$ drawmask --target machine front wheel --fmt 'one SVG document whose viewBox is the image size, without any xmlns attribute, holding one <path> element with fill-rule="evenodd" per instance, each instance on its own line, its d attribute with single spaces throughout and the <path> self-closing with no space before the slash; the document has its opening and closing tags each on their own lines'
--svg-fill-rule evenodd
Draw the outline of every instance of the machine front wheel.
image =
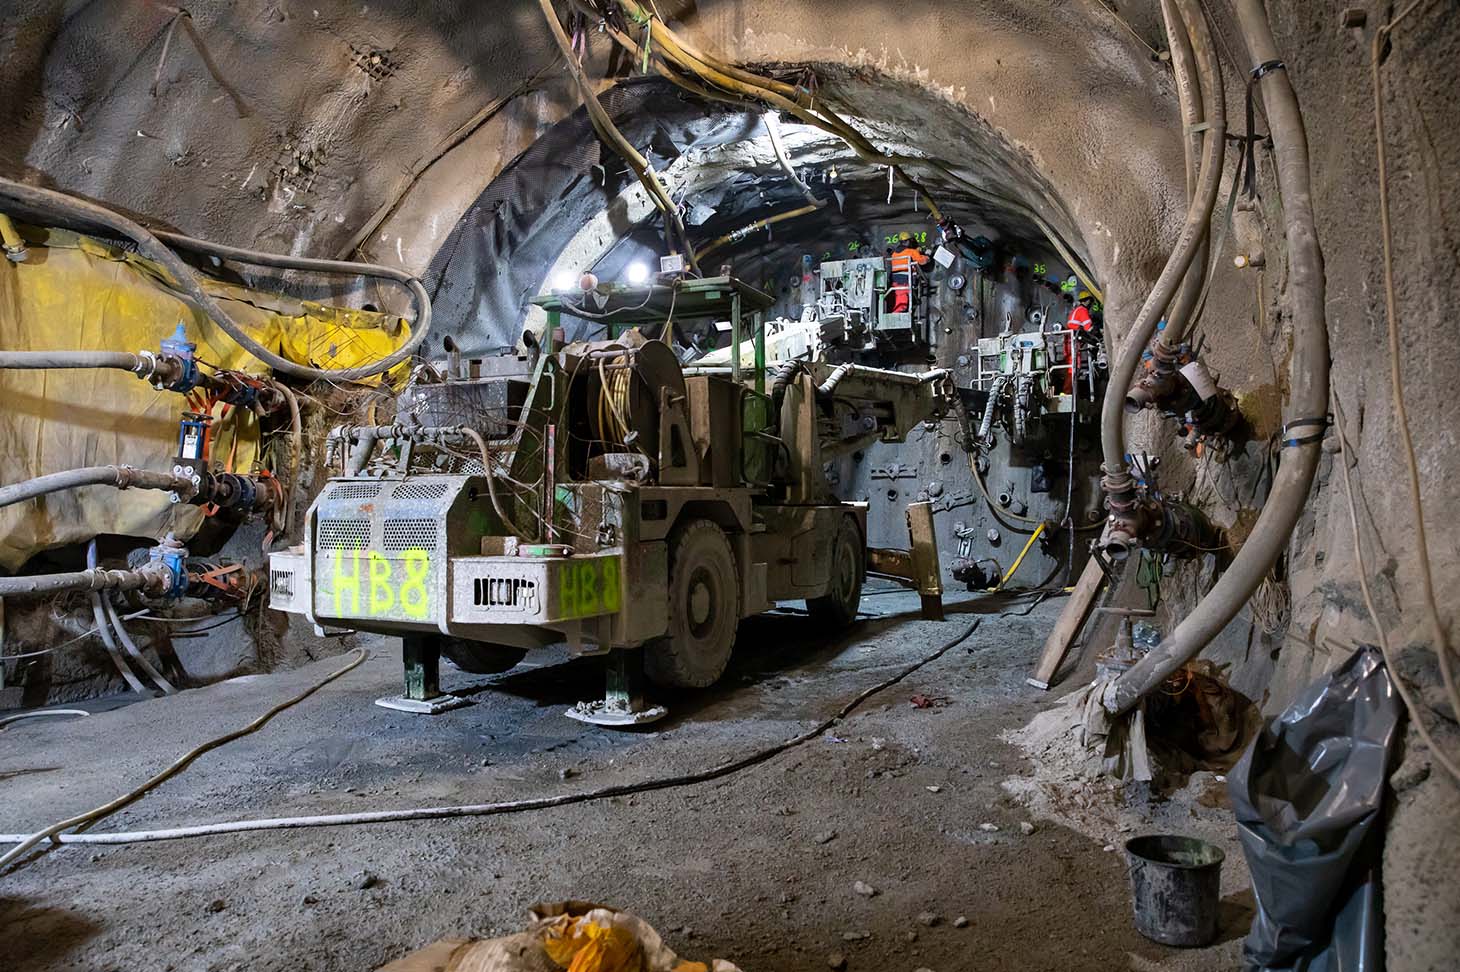
<svg viewBox="0 0 1460 972">
<path fill-rule="evenodd" d="M 842 518 L 833 541 L 830 567 L 831 573 L 829 589 L 825 595 L 807 600 L 807 607 L 811 617 L 821 623 L 838 629 L 850 626 L 855 620 L 859 607 L 864 578 L 864 549 L 861 535 L 854 518 L 847 516 Z"/>
<path fill-rule="evenodd" d="M 708 519 L 693 519 L 677 527 L 669 542 L 668 633 L 646 644 L 644 658 L 646 675 L 657 685 L 673 688 L 704 688 L 714 683 L 723 673 L 729 661 L 740 617 L 740 594 L 735 557 L 723 529 Z"/>
<path fill-rule="evenodd" d="M 526 649 L 486 642 L 479 642 L 461 638 L 442 636 L 441 641 L 441 653 L 457 667 L 471 674 L 495 674 L 508 671 L 522 661 L 526 654 Z"/>
</svg>

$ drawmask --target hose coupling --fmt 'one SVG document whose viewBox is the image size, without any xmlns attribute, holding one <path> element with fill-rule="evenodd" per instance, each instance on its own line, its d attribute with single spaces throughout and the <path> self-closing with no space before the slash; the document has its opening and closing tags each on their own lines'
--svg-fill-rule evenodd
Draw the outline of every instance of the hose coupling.
<svg viewBox="0 0 1460 972">
<path fill-rule="evenodd" d="M 1168 347 L 1158 339 L 1153 341 L 1150 348 L 1151 365 L 1128 391 L 1125 400 L 1125 410 L 1130 413 L 1136 413 L 1146 408 L 1160 408 L 1176 401 L 1184 391 L 1179 369 L 1183 352 Z"/>
</svg>

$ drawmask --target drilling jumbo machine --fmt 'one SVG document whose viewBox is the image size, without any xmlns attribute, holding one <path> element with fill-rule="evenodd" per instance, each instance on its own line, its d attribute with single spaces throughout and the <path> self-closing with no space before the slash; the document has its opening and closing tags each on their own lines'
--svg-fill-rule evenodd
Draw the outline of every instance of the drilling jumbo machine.
<svg viewBox="0 0 1460 972">
<path fill-rule="evenodd" d="M 442 654 L 470 673 L 496 673 L 515 666 L 529 650 L 566 640 L 574 654 L 608 654 L 606 698 L 576 705 L 568 715 L 601 725 L 634 725 L 665 714 L 645 703 L 641 676 L 664 688 L 699 688 L 715 683 L 727 666 L 740 620 L 787 600 L 804 600 L 811 614 L 838 628 L 853 623 L 866 570 L 865 505 L 836 501 L 824 476 L 823 463 L 875 441 L 901 441 L 920 422 L 941 417 L 956 399 L 947 371 L 912 374 L 855 365 L 793 360 L 766 369 L 764 313 L 773 299 L 731 276 L 631 287 L 608 285 L 576 294 L 588 308 L 555 293 L 533 299 L 548 312 L 546 336 L 523 353 L 467 361 L 451 349 L 441 365 L 420 367 L 401 394 L 395 425 L 333 429 L 329 461 L 340 469 L 311 506 L 303 546 L 271 556 L 271 606 L 304 615 L 321 631 L 342 629 L 403 636 L 406 693 L 379 703 L 408 711 L 435 712 L 461 701 L 438 690 L 437 665 Z M 702 322 L 730 331 L 729 366 L 682 365 L 663 332 L 667 322 Z M 563 313 L 603 323 L 607 339 L 553 345 Z M 938 593 L 936 551 L 918 589 Z"/>
</svg>

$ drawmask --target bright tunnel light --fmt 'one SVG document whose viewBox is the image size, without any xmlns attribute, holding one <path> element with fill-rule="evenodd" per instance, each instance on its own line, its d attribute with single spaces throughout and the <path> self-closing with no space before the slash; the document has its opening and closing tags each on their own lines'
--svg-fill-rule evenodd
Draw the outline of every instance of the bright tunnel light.
<svg viewBox="0 0 1460 972">
<path fill-rule="evenodd" d="M 553 276 L 551 286 L 554 291 L 565 291 L 578 288 L 579 275 L 576 271 L 564 269 L 558 272 Z"/>
<path fill-rule="evenodd" d="M 649 268 L 643 261 L 634 261 L 627 265 L 625 272 L 625 277 L 628 283 L 632 285 L 640 285 L 646 282 L 649 276 Z"/>
</svg>

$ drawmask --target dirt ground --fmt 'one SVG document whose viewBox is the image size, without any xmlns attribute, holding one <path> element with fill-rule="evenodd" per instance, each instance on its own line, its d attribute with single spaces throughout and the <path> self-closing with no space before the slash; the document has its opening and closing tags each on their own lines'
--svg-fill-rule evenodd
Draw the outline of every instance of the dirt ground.
<svg viewBox="0 0 1460 972">
<path fill-rule="evenodd" d="M 866 619 L 844 637 L 828 637 L 803 616 L 781 613 L 746 622 L 731 672 L 712 690 L 671 701 L 671 717 L 645 732 L 586 727 L 562 717 L 567 704 L 599 692 L 598 662 L 548 650 L 507 675 L 483 678 L 443 665 L 443 688 L 470 696 L 474 704 L 434 717 L 403 715 L 370 704 L 399 690 L 398 644 L 377 639 L 367 662 L 251 736 L 220 749 L 97 830 L 179 825 L 240 818 L 493 801 L 572 792 L 702 769 L 794 735 L 835 713 L 846 701 L 981 621 L 968 641 L 866 703 L 821 738 L 716 782 L 518 815 L 248 834 L 138 845 L 54 848 L 0 878 L 0 966 L 10 970 L 369 970 L 441 937 L 517 931 L 532 903 L 576 897 L 639 913 L 686 958 L 725 957 L 749 972 L 829 968 L 841 953 L 850 970 L 1069 970 L 1234 968 L 1251 913 L 1230 815 L 1218 798 L 1119 801 L 1095 782 L 1044 775 L 1000 735 L 1022 726 L 1054 700 L 1023 682 L 1060 604 L 1021 596 L 960 599 L 941 624 L 917 620 L 914 595 L 866 596 Z M 336 657 L 294 671 L 248 677 L 67 722 L 32 720 L 0 732 L 1 831 L 33 829 L 122 793 L 192 745 L 244 722 L 342 664 Z M 1133 930 L 1120 836 L 1173 828 L 1219 838 L 1228 851 L 1221 934 L 1212 948 L 1184 952 L 1149 942 Z"/>
</svg>

